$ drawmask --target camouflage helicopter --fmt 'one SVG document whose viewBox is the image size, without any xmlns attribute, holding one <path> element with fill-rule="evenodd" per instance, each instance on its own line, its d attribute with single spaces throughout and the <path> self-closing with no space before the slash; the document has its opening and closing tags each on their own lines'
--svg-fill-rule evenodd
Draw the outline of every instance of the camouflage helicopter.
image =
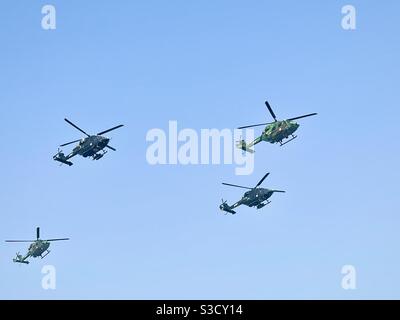
<svg viewBox="0 0 400 320">
<path fill-rule="evenodd" d="M 269 123 L 265 123 L 246 126 L 240 127 L 237 129 L 242 129 L 260 126 L 266 126 L 260 137 L 258 137 L 252 142 L 248 144 L 243 140 L 242 140 L 237 143 L 237 147 L 245 151 L 252 153 L 254 153 L 254 150 L 250 148 L 262 141 L 273 143 L 280 143 L 281 146 L 291 141 L 297 137 L 293 133 L 299 128 L 299 124 L 293 121 L 295 120 L 311 116 L 317 115 L 317 113 L 313 113 L 305 115 L 278 121 L 272 109 L 267 101 L 264 102 L 275 122 Z M 283 140 L 289 138 L 290 135 L 292 137 L 287 141 L 283 142 Z"/>
<path fill-rule="evenodd" d="M 104 131 L 100 132 L 95 135 L 90 135 L 77 126 L 67 119 L 63 119 L 69 124 L 87 136 L 87 137 L 69 142 L 59 146 L 62 147 L 73 143 L 80 142 L 72 151 L 69 155 L 65 156 L 62 150 L 58 150 L 57 154 L 53 156 L 54 160 L 70 166 L 74 164 L 68 160 L 76 155 L 80 155 L 84 157 L 92 157 L 92 160 L 98 160 L 104 156 L 108 152 L 103 148 L 107 148 L 116 151 L 116 149 L 108 145 L 110 138 L 105 137 L 101 135 L 124 126 L 122 124 Z"/>
<path fill-rule="evenodd" d="M 6 240 L 6 242 L 32 242 L 29 247 L 26 255 L 22 256 L 19 252 L 16 254 L 16 258 L 13 259 L 13 262 L 18 263 L 29 264 L 28 258 L 31 257 L 35 258 L 39 257 L 43 258 L 47 256 L 50 252 L 48 249 L 50 245 L 50 242 L 55 241 L 60 241 L 69 240 L 69 238 L 49 239 L 45 240 L 41 240 L 40 237 L 40 229 L 41 228 L 37 227 L 36 232 L 37 237 L 36 240 Z"/>
<path fill-rule="evenodd" d="M 274 192 L 284 193 L 286 191 L 272 189 L 260 188 L 259 187 L 268 176 L 271 173 L 267 173 L 257 184 L 254 188 L 245 187 L 237 185 L 225 183 L 221 183 L 224 185 L 241 188 L 250 190 L 245 192 L 242 198 L 231 206 L 228 205 L 227 202 L 222 199 L 222 203 L 219 208 L 223 211 L 233 214 L 237 213 L 233 209 L 241 205 L 245 205 L 249 207 L 255 207 L 258 209 L 260 209 L 271 202 L 268 200 Z"/>
</svg>

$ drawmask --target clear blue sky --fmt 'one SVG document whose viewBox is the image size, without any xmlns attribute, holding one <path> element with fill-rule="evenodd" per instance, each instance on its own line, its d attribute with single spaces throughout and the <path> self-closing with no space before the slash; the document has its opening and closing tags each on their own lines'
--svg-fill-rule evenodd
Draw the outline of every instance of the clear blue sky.
<svg viewBox="0 0 400 320">
<path fill-rule="evenodd" d="M 393 1 L 104 1 L 51 1 L 57 8 L 57 30 L 48 32 L 41 29 L 41 9 L 48 1 L 1 1 L 0 8 L 0 74 L 1 198 L 0 239 L 34 237 L 35 226 L 41 226 L 43 237 L 71 237 L 71 242 L 53 243 L 51 254 L 43 260 L 33 260 L 29 266 L 12 264 L 15 252 L 27 250 L 25 245 L 1 243 L 0 248 L 0 298 L 67 299 L 179 299 L 360 298 L 400 298 L 399 130 L 399 1 Z M 177 120 L 180 128 L 230 128 L 270 120 L 263 102 L 269 100 L 280 119 L 318 111 L 318 117 L 301 120 L 297 140 L 282 148 L 264 143 L 257 148 L 255 172 L 250 176 L 235 176 L 233 165 L 205 166 L 149 166 L 146 161 L 146 132 L 152 128 L 167 128 L 169 120 Z M 126 126 L 111 134 L 116 153 L 109 152 L 100 162 L 76 157 L 73 167 L 59 167 L 52 159 L 58 144 L 82 137 L 80 133 L 63 122 L 66 116 L 91 133 L 122 123 Z M 223 187 L 221 181 L 253 186 L 267 170 L 272 173 L 263 186 L 284 189 L 288 193 L 274 195 L 271 205 L 259 211 L 243 207 L 236 216 L 224 216 L 218 209 L 221 197 L 234 202 L 242 190 Z M 357 8 L 357 31 L 346 31 L 341 28 L 341 7 L 349 2 Z M 347 292 L 341 288 L 341 267 L 347 264 L 355 265 L 357 272 L 357 290 Z M 41 267 L 52 263 L 57 269 L 57 290 L 41 289 Z"/>
</svg>

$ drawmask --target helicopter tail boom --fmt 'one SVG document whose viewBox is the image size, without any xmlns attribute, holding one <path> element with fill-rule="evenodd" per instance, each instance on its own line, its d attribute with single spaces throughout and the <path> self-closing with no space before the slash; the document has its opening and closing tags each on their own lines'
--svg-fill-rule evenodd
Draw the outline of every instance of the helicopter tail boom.
<svg viewBox="0 0 400 320">
<path fill-rule="evenodd" d="M 15 263 L 18 263 L 29 264 L 29 261 L 20 260 L 16 259 L 13 259 L 14 264 Z"/>
<path fill-rule="evenodd" d="M 236 143 L 236 147 L 244 151 L 252 153 L 256 152 L 254 150 L 249 148 L 250 147 L 246 144 L 245 140 L 241 140 Z"/>
<path fill-rule="evenodd" d="M 26 261 L 26 260 L 28 256 L 23 257 L 23 256 L 18 253 L 16 254 L 16 258 L 13 259 L 14 264 L 15 263 L 18 263 L 29 264 L 29 261 Z"/>
<path fill-rule="evenodd" d="M 233 210 L 232 209 L 227 203 L 226 201 L 223 201 L 221 205 L 220 206 L 220 210 L 233 214 L 235 214 L 237 213 Z"/>
<path fill-rule="evenodd" d="M 53 156 L 53 159 L 56 161 L 60 162 L 64 164 L 68 164 L 66 165 L 71 166 L 74 164 L 66 159 L 68 159 L 60 149 L 57 154 Z"/>
</svg>

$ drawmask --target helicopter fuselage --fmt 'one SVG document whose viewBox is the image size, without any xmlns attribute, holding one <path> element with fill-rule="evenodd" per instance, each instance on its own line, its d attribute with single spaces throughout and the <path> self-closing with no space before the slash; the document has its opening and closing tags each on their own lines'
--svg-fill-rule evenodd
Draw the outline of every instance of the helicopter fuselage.
<svg viewBox="0 0 400 320">
<path fill-rule="evenodd" d="M 104 149 L 108 144 L 110 140 L 109 138 L 97 135 L 93 135 L 82 139 L 77 146 L 73 149 L 72 154 L 76 155 L 77 154 L 78 154 L 86 158 L 87 157 L 95 156 L 98 152 Z"/>
<path fill-rule="evenodd" d="M 298 129 L 299 125 L 298 123 L 292 121 L 284 120 L 282 121 L 277 121 L 266 126 L 262 134 L 261 139 L 264 141 L 272 143 L 277 143 L 287 138 L 291 135 Z"/>
<path fill-rule="evenodd" d="M 36 240 L 36 241 L 32 243 L 29 247 L 28 252 L 29 255 L 35 258 L 41 256 L 46 251 L 47 251 L 50 245 L 50 242 L 43 240 Z"/>
<path fill-rule="evenodd" d="M 266 201 L 272 196 L 273 192 L 274 191 L 269 189 L 263 188 L 256 188 L 256 189 L 245 192 L 241 200 L 240 199 L 241 204 L 245 205 L 250 207 L 259 206 L 265 201 Z"/>
</svg>

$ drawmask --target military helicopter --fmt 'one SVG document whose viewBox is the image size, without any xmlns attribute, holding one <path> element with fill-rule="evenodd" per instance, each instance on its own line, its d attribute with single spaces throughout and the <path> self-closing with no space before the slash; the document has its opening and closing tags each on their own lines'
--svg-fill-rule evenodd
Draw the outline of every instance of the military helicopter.
<svg viewBox="0 0 400 320">
<path fill-rule="evenodd" d="M 13 262 L 18 263 L 29 264 L 28 258 L 31 257 L 35 258 L 39 257 L 43 258 L 47 256 L 50 252 L 48 249 L 50 245 L 50 242 L 55 241 L 60 241 L 69 240 L 69 238 L 49 239 L 45 240 L 41 240 L 40 237 L 40 229 L 41 228 L 37 227 L 36 232 L 36 236 L 37 236 L 36 240 L 6 240 L 6 242 L 32 242 L 29 247 L 26 255 L 22 256 L 19 252 L 16 254 L 16 258 L 13 259 Z"/>
<path fill-rule="evenodd" d="M 87 137 L 69 142 L 59 146 L 62 147 L 73 143 L 80 142 L 72 151 L 69 155 L 65 156 L 63 152 L 59 149 L 57 154 L 53 156 L 54 160 L 70 166 L 74 164 L 68 160 L 76 155 L 80 155 L 84 157 L 92 157 L 92 160 L 98 160 L 102 158 L 108 151 L 103 149 L 106 148 L 116 151 L 116 149 L 108 145 L 110 138 L 104 137 L 102 135 L 118 128 L 123 127 L 123 124 L 98 133 L 95 135 L 90 135 L 88 134 L 69 120 L 65 118 L 64 120 L 69 124 L 78 130 L 86 135 Z"/>
<path fill-rule="evenodd" d="M 307 117 L 317 115 L 317 113 L 313 113 L 305 115 L 278 121 L 271 107 L 267 101 L 264 102 L 267 107 L 275 122 L 269 123 L 265 123 L 246 126 L 240 127 L 237 129 L 242 129 L 260 126 L 266 126 L 264 130 L 261 135 L 252 142 L 248 144 L 243 140 L 242 140 L 237 143 L 237 147 L 245 151 L 252 153 L 254 153 L 254 150 L 250 148 L 262 141 L 273 143 L 280 143 L 281 146 L 291 141 L 297 137 L 294 133 L 298 128 L 299 124 L 293 121 L 298 119 Z M 292 137 L 287 141 L 283 142 L 283 140 L 289 138 L 290 135 Z"/>
<path fill-rule="evenodd" d="M 260 209 L 271 202 L 268 200 L 274 192 L 284 193 L 286 191 L 272 189 L 260 188 L 259 187 L 268 176 L 271 173 L 267 173 L 257 184 L 254 188 L 245 187 L 237 185 L 225 183 L 221 183 L 224 185 L 246 189 L 250 191 L 245 192 L 242 198 L 237 202 L 231 206 L 228 205 L 227 202 L 222 199 L 222 203 L 219 208 L 223 211 L 233 214 L 237 213 L 233 209 L 241 205 L 245 205 L 249 207 L 255 207 L 258 209 Z"/>
</svg>

